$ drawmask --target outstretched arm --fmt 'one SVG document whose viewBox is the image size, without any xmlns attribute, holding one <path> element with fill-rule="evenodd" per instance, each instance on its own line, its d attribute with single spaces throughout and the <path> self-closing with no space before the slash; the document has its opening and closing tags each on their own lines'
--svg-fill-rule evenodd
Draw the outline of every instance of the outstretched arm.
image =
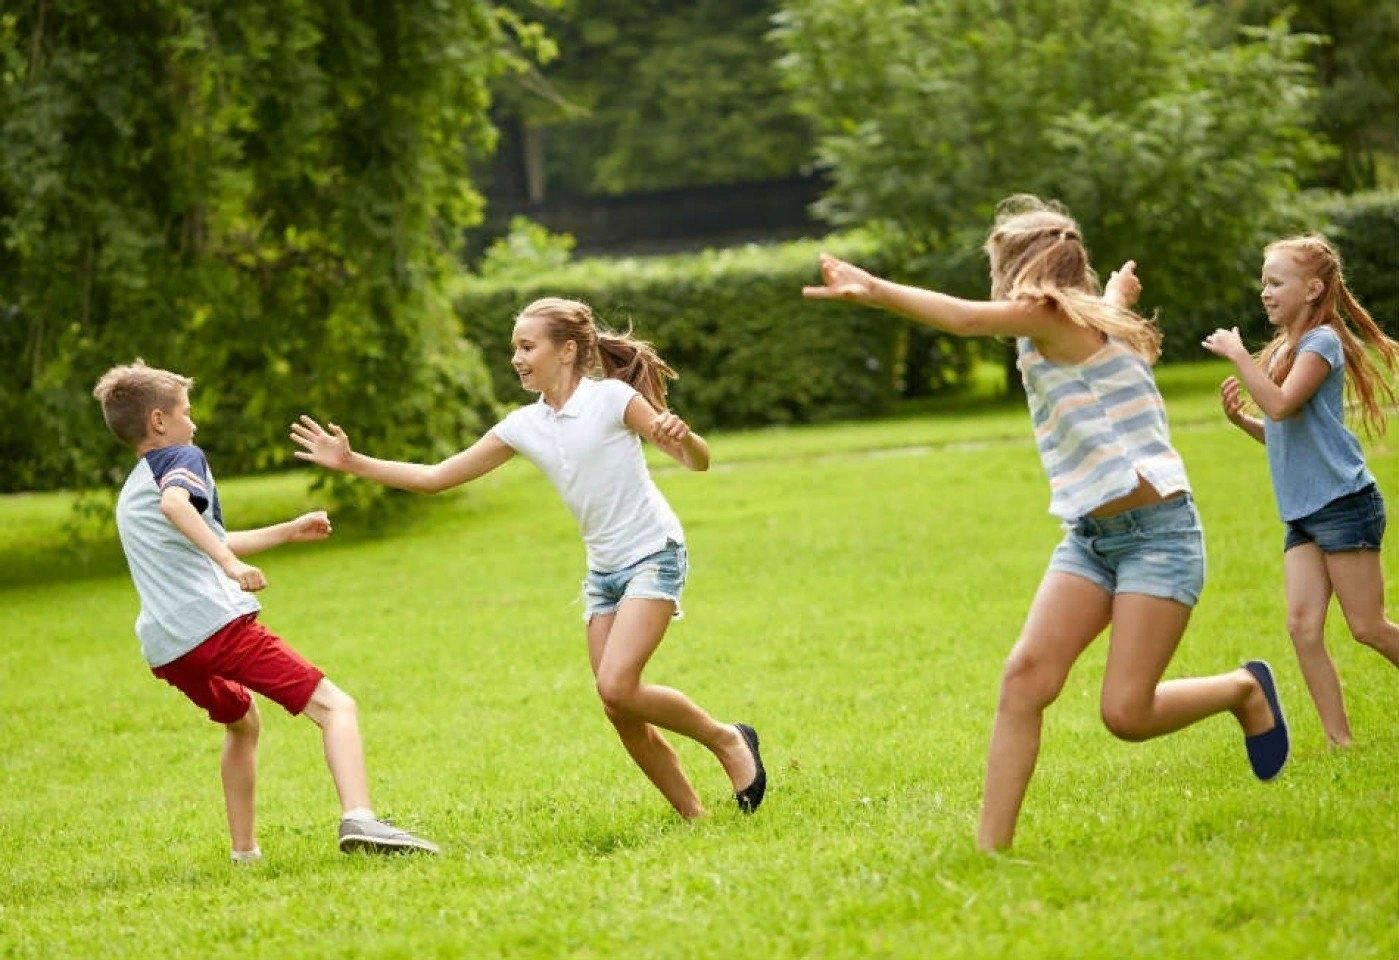
<svg viewBox="0 0 1399 960">
<path fill-rule="evenodd" d="M 228 532 L 227 539 L 228 548 L 238 557 L 244 557 L 291 542 L 303 542 L 323 540 L 331 534 L 332 528 L 326 511 L 312 511 L 291 520 L 265 527 L 244 531 Z"/>
<path fill-rule="evenodd" d="M 191 543 L 214 560 L 228 577 L 235 580 L 243 590 L 258 591 L 268 584 L 261 570 L 238 559 L 230 545 L 219 539 L 218 535 L 206 524 L 191 502 L 189 491 L 179 486 L 171 485 L 161 492 L 160 511 Z"/>
<path fill-rule="evenodd" d="M 327 468 L 351 474 L 396 488 L 422 493 L 436 493 L 471 481 L 502 465 L 514 455 L 514 450 L 492 433 L 488 433 L 467 449 L 434 465 L 429 465 L 377 459 L 352 451 L 347 433 L 332 422 L 326 431 L 314 418 L 304 415 L 291 428 L 291 439 L 304 449 L 295 451 L 295 456 Z"/>
<path fill-rule="evenodd" d="M 823 285 L 803 287 L 803 296 L 809 299 L 837 299 L 880 308 L 957 336 L 1026 336 L 1041 341 L 1054 339 L 1063 327 L 1063 320 L 1051 304 L 1028 300 L 992 301 L 970 301 L 926 289 L 899 284 L 877 277 L 858 267 L 824 253 L 820 257 Z"/>
<path fill-rule="evenodd" d="M 1241 339 L 1238 326 L 1229 330 L 1217 329 L 1202 341 L 1202 345 L 1211 352 L 1232 361 L 1238 373 L 1238 378 L 1265 415 L 1275 421 L 1280 421 L 1294 414 L 1306 404 L 1321 386 L 1331 371 L 1330 363 L 1317 353 L 1306 351 L 1300 352 L 1282 385 L 1275 383 L 1249 353 Z"/>
<path fill-rule="evenodd" d="M 710 460 L 707 442 L 691 430 L 683 420 L 669 411 L 659 412 L 642 396 L 636 395 L 629 401 L 624 417 L 626 425 L 637 434 L 647 439 L 686 468 L 695 471 L 707 470 Z"/>
</svg>

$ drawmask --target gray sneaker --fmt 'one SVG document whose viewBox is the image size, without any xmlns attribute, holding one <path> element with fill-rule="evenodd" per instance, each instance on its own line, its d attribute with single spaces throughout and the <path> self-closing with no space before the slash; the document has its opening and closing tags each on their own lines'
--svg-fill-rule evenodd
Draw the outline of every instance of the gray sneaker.
<svg viewBox="0 0 1399 960">
<path fill-rule="evenodd" d="M 342 819 L 340 823 L 338 845 L 341 852 L 364 851 L 370 853 L 421 852 L 431 854 L 439 853 L 439 847 L 430 841 L 398 828 L 387 822 L 375 819 L 358 818 L 354 819 Z"/>
</svg>

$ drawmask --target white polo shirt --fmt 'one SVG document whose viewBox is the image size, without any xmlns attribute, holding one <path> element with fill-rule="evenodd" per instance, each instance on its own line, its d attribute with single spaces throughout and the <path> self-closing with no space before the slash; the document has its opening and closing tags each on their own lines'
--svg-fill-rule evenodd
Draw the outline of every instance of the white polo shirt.
<svg viewBox="0 0 1399 960">
<path fill-rule="evenodd" d="M 651 478 L 645 462 L 640 437 L 624 424 L 625 410 L 637 391 L 621 380 L 584 378 L 562 409 L 556 412 L 542 400 L 513 411 L 492 429 L 498 438 L 539 468 L 553 484 L 578 523 L 586 547 L 589 570 L 613 573 L 663 549 L 668 539 L 682 544 L 685 538 L 679 520 Z"/>
</svg>

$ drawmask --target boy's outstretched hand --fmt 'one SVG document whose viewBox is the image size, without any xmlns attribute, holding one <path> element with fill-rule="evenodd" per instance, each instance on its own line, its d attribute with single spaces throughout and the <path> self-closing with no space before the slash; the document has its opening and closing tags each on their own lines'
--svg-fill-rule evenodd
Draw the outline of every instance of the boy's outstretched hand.
<svg viewBox="0 0 1399 960">
<path fill-rule="evenodd" d="M 289 542 L 302 542 L 317 541 L 325 539 L 332 533 L 332 526 L 325 510 L 308 512 L 292 520 L 288 538 Z"/>
<path fill-rule="evenodd" d="M 348 437 L 338 425 L 331 423 L 329 433 L 314 419 L 307 415 L 303 415 L 290 426 L 290 439 L 305 449 L 293 452 L 296 457 L 330 469 L 343 470 L 348 466 L 352 452 Z"/>
<path fill-rule="evenodd" d="M 823 252 L 819 257 L 824 286 L 808 286 L 803 288 L 803 296 L 809 299 L 838 299 L 869 304 L 874 295 L 875 277 L 862 269 Z"/>
</svg>

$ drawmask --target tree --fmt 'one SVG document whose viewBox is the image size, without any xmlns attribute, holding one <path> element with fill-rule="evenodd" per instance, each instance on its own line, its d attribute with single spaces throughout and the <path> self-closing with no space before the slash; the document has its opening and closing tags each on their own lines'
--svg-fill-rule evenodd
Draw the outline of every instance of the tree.
<svg viewBox="0 0 1399 960">
<path fill-rule="evenodd" d="M 1317 171 L 1316 182 L 1348 192 L 1372 188 L 1384 182 L 1391 186 L 1399 185 L 1399 5 L 1368 0 L 1309 0 L 1305 4 L 1289 0 L 1225 0 L 1226 24 L 1266 25 L 1283 17 L 1291 31 L 1323 36 L 1326 40 L 1310 49 L 1308 59 L 1315 68 L 1320 91 L 1316 106 L 1314 124 L 1339 150 Z"/>
<path fill-rule="evenodd" d="M 781 64 L 798 105 L 818 129 L 818 157 L 834 179 L 820 210 L 833 224 L 877 224 L 891 245 L 907 254 L 918 276 L 968 295 L 986 295 L 985 263 L 977 252 L 998 200 L 1011 192 L 1031 192 L 1065 201 L 1080 220 L 1098 263 L 1111 267 L 1132 256 L 1141 263 L 1150 303 L 1163 307 L 1169 347 L 1184 348 L 1196 329 L 1214 322 L 1250 289 L 1262 240 L 1289 214 L 1299 176 L 1320 154 L 1320 144 L 1305 128 L 1314 91 L 1303 55 L 1309 41 L 1275 25 L 1223 46 L 1208 43 L 1212 20 L 1186 0 L 1142 4 L 1131 0 L 959 0 L 915 5 L 895 0 L 787 0 L 776 34 L 785 51 Z"/>
<path fill-rule="evenodd" d="M 534 83 L 503 81 L 502 114 L 522 124 L 526 161 L 537 181 L 530 192 L 536 200 L 551 192 L 609 194 L 790 176 L 807 160 L 812 143 L 809 127 L 796 113 L 773 62 L 777 51 L 765 38 L 776 2 L 748 0 L 603 0 L 562 4 L 558 12 L 537 14 L 558 45 L 559 56 L 541 70 Z"/>
<path fill-rule="evenodd" d="M 137 356 L 200 378 L 194 400 L 206 441 L 224 470 L 262 469 L 289 460 L 284 425 L 302 410 L 334 411 L 377 448 L 426 457 L 454 445 L 493 410 L 489 384 L 476 351 L 462 337 L 445 293 L 461 228 L 479 219 L 481 200 L 469 182 L 467 160 L 490 147 L 489 81 L 514 62 L 505 47 L 508 26 L 483 0 L 445 0 L 432 4 L 321 0 L 251 0 L 231 6 L 180 0 L 69 0 L 61 5 L 42 0 L 0 17 L 0 333 L 5 391 L 0 397 L 0 490 L 74 486 L 96 481 L 99 464 L 121 461 L 87 392 L 102 368 Z"/>
</svg>

